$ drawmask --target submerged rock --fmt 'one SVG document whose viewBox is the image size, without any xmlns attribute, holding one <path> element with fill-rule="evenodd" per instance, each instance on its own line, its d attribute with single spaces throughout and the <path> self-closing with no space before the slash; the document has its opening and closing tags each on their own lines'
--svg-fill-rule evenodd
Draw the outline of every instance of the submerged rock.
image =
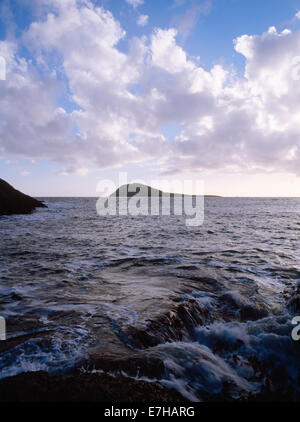
<svg viewBox="0 0 300 422">
<path fill-rule="evenodd" d="M 159 383 L 140 381 L 121 376 L 117 377 L 113 377 L 106 374 L 83 374 L 76 376 L 68 376 L 64 375 L 52 376 L 45 372 L 29 372 L 0 380 L 0 402 L 18 401 L 19 402 L 38 402 L 42 401 L 55 402 L 61 401 L 74 402 L 82 401 L 89 402 L 179 402 L 186 401 L 178 392 L 163 387 Z"/>
<path fill-rule="evenodd" d="M 12 186 L 2 179 L 0 179 L 0 215 L 23 214 L 27 214 L 32 212 L 35 208 L 40 207 L 46 208 L 47 207 L 44 203 L 23 193 L 13 188 Z"/>
</svg>

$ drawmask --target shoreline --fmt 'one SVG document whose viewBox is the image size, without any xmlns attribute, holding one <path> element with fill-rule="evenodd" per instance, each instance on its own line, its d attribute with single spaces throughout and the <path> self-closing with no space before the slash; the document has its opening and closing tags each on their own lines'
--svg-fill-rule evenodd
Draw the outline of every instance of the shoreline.
<svg viewBox="0 0 300 422">
<path fill-rule="evenodd" d="M 103 373 L 86 373 L 78 375 L 51 375 L 43 371 L 36 372 L 28 372 L 5 378 L 0 380 L 0 402 L 96 402 L 100 403 L 117 402 L 139 402 L 143 403 L 150 402 L 175 402 L 177 403 L 187 401 L 181 394 L 173 389 L 165 388 L 157 382 L 149 382 L 141 380 L 137 380 L 120 375 L 116 377 Z"/>
</svg>

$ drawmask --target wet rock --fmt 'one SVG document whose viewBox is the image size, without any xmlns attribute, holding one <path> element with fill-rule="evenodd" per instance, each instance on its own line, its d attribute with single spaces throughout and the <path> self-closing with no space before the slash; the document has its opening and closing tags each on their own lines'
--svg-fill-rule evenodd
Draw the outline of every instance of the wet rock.
<svg viewBox="0 0 300 422">
<path fill-rule="evenodd" d="M 220 296 L 220 300 L 223 304 L 227 304 L 228 306 L 227 310 L 224 309 L 224 315 L 226 319 L 232 319 L 232 317 L 241 321 L 254 321 L 265 317 L 269 314 L 270 310 L 268 306 L 260 299 L 258 295 L 254 296 L 252 300 L 241 297 L 240 293 L 232 292 L 228 292 Z"/>
<path fill-rule="evenodd" d="M 0 341 L 0 354 L 12 349 L 17 346 L 35 338 L 42 338 L 51 335 L 53 331 L 52 330 L 49 330 L 45 331 L 38 331 L 34 333 L 26 334 L 14 337 L 7 339 L 4 341 Z"/>
<path fill-rule="evenodd" d="M 203 325 L 208 317 L 208 311 L 200 306 L 196 300 L 192 299 L 187 300 L 178 304 L 175 308 L 155 320 L 149 320 L 146 327 L 136 327 L 132 326 L 126 329 L 123 333 L 131 346 L 138 349 L 151 347 L 171 341 L 181 341 L 187 337 L 194 338 L 194 328 L 199 325 Z"/>
<path fill-rule="evenodd" d="M 0 179 L 0 215 L 23 214 L 27 214 L 32 212 L 35 208 L 40 207 L 47 207 L 44 203 L 36 199 L 24 194 L 19 191 L 15 189 L 9 184 L 2 179 Z"/>
<path fill-rule="evenodd" d="M 30 372 L 7 378 L 0 380 L 0 402 L 7 402 L 11 401 L 18 402 L 91 402 L 181 402 L 186 401 L 178 392 L 164 388 L 159 383 L 140 381 L 135 380 L 121 376 L 116 378 L 105 374 L 83 374 L 76 376 L 68 376 L 64 375 L 54 376 L 50 376 L 47 372 Z"/>
<path fill-rule="evenodd" d="M 295 288 L 289 299 L 287 303 L 287 306 L 288 308 L 293 314 L 298 315 L 300 314 L 300 282 L 298 282 L 296 289 Z"/>
<path fill-rule="evenodd" d="M 146 354 L 141 355 L 137 354 L 133 354 L 131 357 L 118 358 L 106 356 L 91 355 L 87 361 L 78 365 L 89 371 L 97 370 L 101 370 L 106 373 L 117 375 L 125 374 L 132 377 L 146 377 L 150 379 L 161 379 L 165 371 L 165 368 L 163 360 Z"/>
</svg>

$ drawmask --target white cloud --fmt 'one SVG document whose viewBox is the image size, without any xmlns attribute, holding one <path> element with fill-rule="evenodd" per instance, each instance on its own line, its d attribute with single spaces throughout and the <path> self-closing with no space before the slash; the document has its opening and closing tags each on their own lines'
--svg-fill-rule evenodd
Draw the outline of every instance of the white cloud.
<svg viewBox="0 0 300 422">
<path fill-rule="evenodd" d="M 295 16 L 296 18 L 300 19 L 300 11 L 298 11 Z"/>
<path fill-rule="evenodd" d="M 73 173 L 85 175 L 90 167 L 108 167 L 136 161 L 142 162 L 150 158 L 154 159 L 164 173 L 221 169 L 230 172 L 240 171 L 247 172 L 287 172 L 300 174 L 300 83 L 292 77 L 294 60 L 300 50 L 300 32 L 279 31 L 272 27 L 262 35 L 243 35 L 235 40 L 235 50 L 245 57 L 245 73 L 241 79 L 219 64 L 207 70 L 191 59 L 177 42 L 175 29 L 156 29 L 150 38 L 132 39 L 127 54 L 118 50 L 118 43 L 127 35 L 112 14 L 86 1 L 67 0 L 63 2 L 43 0 L 47 12 L 29 27 L 19 41 L 0 41 L 0 53 L 7 61 L 7 80 L 1 86 L 0 109 L 0 156 L 9 158 L 18 157 L 43 158 L 60 162 L 63 174 Z M 162 128 L 175 121 L 181 132 L 170 142 L 163 136 Z M 31 53 L 34 61 L 21 57 L 18 51 L 19 44 L 23 43 Z M 58 100 L 64 96 L 76 105 L 72 110 Z M 64 76 L 57 79 L 57 71 Z"/>
<path fill-rule="evenodd" d="M 127 3 L 135 8 L 143 4 L 144 2 L 144 0 L 125 0 Z"/>
<path fill-rule="evenodd" d="M 32 49 L 42 63 L 47 62 L 48 54 L 55 55 L 60 59 L 72 92 L 72 98 L 81 109 L 67 115 L 66 119 L 79 128 L 80 136 L 70 135 L 65 139 L 75 138 L 73 154 L 81 168 L 83 161 L 92 162 L 96 160 L 98 164 L 103 166 L 114 165 L 125 159 L 131 160 L 138 155 L 133 146 L 126 142 L 126 136 L 129 134 L 127 104 L 133 101 L 126 87 L 129 83 L 135 83 L 138 73 L 138 66 L 135 65 L 134 58 L 119 52 L 116 45 L 125 34 L 118 23 L 110 13 L 88 4 L 80 8 L 74 5 L 69 4 L 65 7 L 61 6 L 60 13 L 56 16 L 49 14 L 46 21 L 33 23 L 23 38 L 27 46 Z M 64 143 L 68 150 L 70 146 L 67 141 Z M 70 172 L 75 166 L 70 166 Z"/>
<path fill-rule="evenodd" d="M 56 105 L 56 99 L 60 92 L 61 84 L 55 79 L 53 75 L 41 77 L 29 61 L 17 56 L 17 45 L 12 42 L 0 42 L 0 55 L 5 56 L 7 67 L 7 79 L 1 86 L 0 109 L 0 155 L 4 155 L 19 157 L 37 156 L 43 158 L 53 158 L 58 155 L 58 162 L 68 157 L 59 151 L 67 139 L 71 140 L 69 133 L 72 123 L 69 117 Z"/>
<path fill-rule="evenodd" d="M 187 57 L 185 51 L 181 47 L 176 44 L 176 38 L 177 32 L 175 29 L 171 29 L 167 30 L 157 29 L 152 36 L 151 45 L 152 61 L 153 65 L 157 66 L 171 73 L 175 73 L 183 71 L 186 68 L 194 68 L 195 66 L 192 62 L 188 62 Z"/>
<path fill-rule="evenodd" d="M 143 14 L 139 15 L 139 16 L 137 20 L 137 24 L 140 26 L 146 26 L 148 23 L 149 16 L 148 15 L 144 15 Z"/>
</svg>

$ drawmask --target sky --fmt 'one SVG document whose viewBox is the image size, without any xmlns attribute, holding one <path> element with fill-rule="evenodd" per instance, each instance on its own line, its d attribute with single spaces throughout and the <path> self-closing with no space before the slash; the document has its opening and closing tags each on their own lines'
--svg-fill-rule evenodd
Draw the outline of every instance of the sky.
<svg viewBox="0 0 300 422">
<path fill-rule="evenodd" d="M 120 173 L 127 173 L 128 181 L 143 181 L 159 187 L 167 181 L 204 181 L 205 193 L 226 196 L 300 196 L 300 0 L 29 0 L 0 0 L 0 176 L 19 189 L 33 196 L 97 196 L 97 187 L 103 179 L 111 180 L 118 186 Z"/>
</svg>

